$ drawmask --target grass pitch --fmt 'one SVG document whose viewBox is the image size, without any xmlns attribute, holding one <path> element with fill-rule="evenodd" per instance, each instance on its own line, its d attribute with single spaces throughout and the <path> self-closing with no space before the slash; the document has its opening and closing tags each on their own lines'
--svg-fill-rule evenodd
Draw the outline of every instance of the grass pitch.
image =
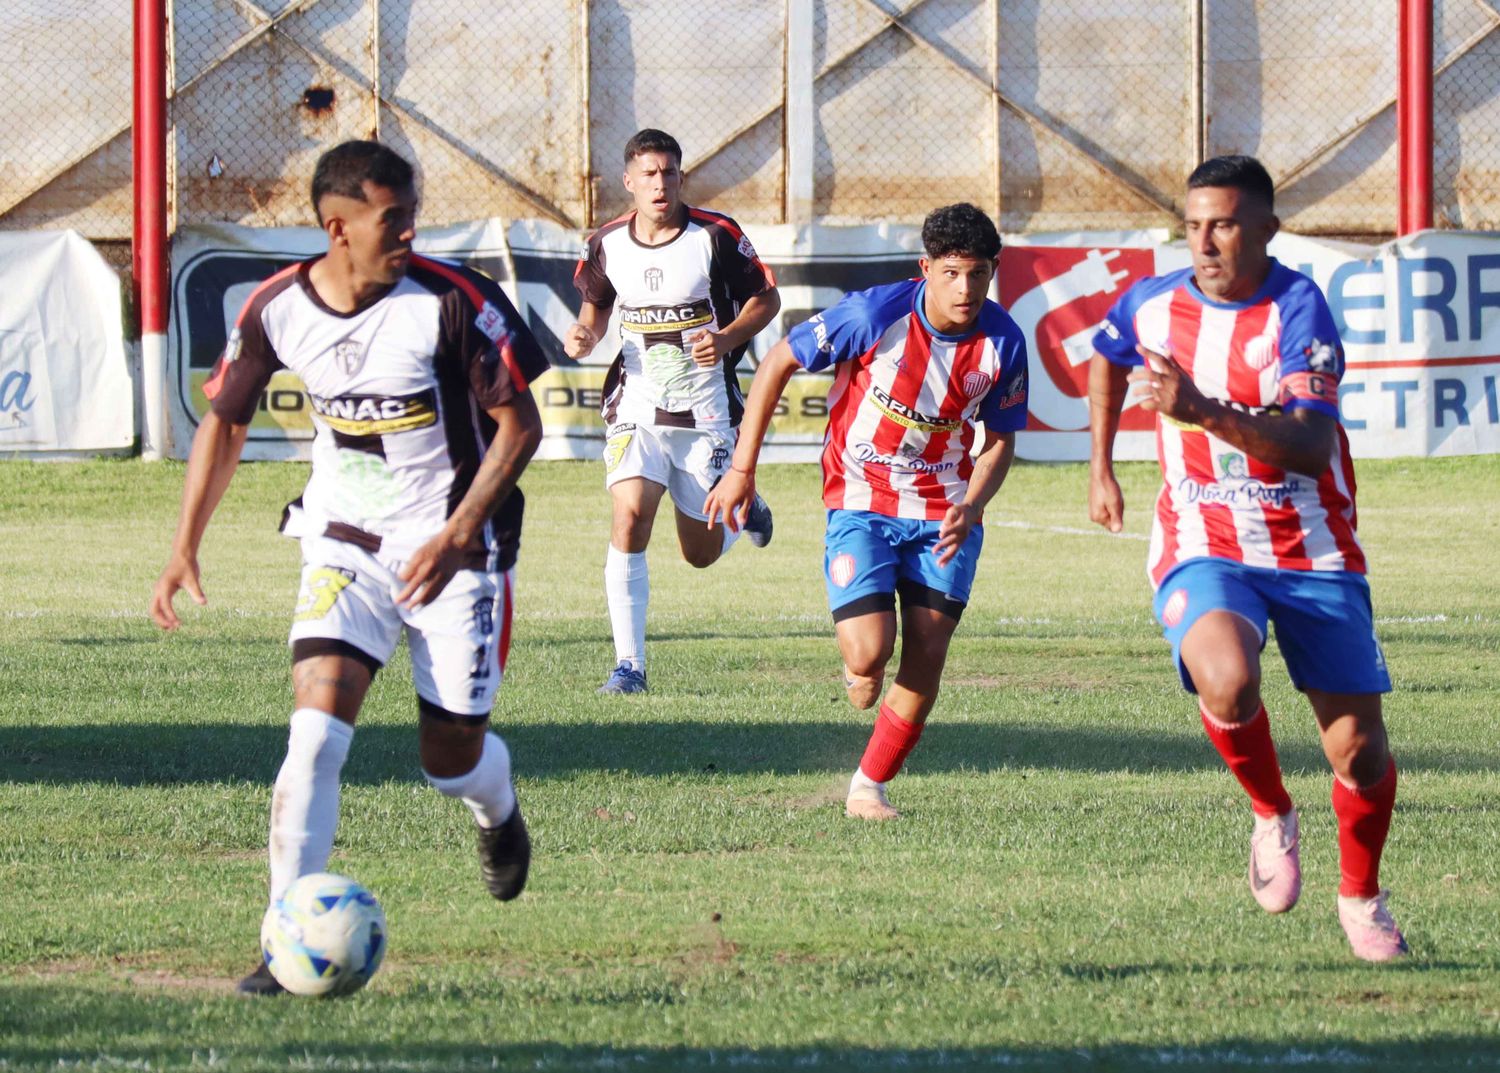
<svg viewBox="0 0 1500 1073">
<path fill-rule="evenodd" d="M 369 989 L 346 1001 L 238 1001 L 231 983 L 253 965 L 264 893 L 267 808 L 291 704 L 285 634 L 296 581 L 297 551 L 273 526 L 306 474 L 296 465 L 243 466 L 206 539 L 202 557 L 210 602 L 171 637 L 154 631 L 144 610 L 172 530 L 183 469 L 167 464 L 5 465 L 0 530 L 0 1069 L 301 1070 L 1101 1069 L 1451 1069 L 1500 1067 L 1500 517 L 1500 458 L 1361 464 L 1360 509 L 1379 627 L 1397 687 L 1386 709 L 1403 779 L 1383 876 L 1416 956 L 1399 966 L 1368 967 L 1349 956 L 1333 907 L 1338 873 L 1329 781 L 1310 713 L 1269 651 L 1265 685 L 1290 789 L 1303 810 L 1305 894 L 1287 917 L 1261 914 L 1244 884 L 1250 810 L 1206 741 L 1149 615 L 1144 536 L 1156 478 L 1149 466 L 1123 466 L 1129 532 L 1113 539 L 1086 523 L 1083 467 L 1019 465 L 991 511 L 980 574 L 929 730 L 892 791 L 904 819 L 872 826 L 841 818 L 841 796 L 871 723 L 844 703 L 820 574 L 822 516 L 814 467 L 766 467 L 761 486 L 777 512 L 776 540 L 698 573 L 678 560 L 665 516 L 651 553 L 650 696 L 595 696 L 612 660 L 601 578 L 608 509 L 597 465 L 541 463 L 531 469 L 514 650 L 495 721 L 510 743 L 537 853 L 527 894 L 503 907 L 482 892 L 467 812 L 421 782 L 404 649 L 374 685 L 346 770 L 339 839 L 332 863 L 375 889 L 390 918 L 390 955 Z"/>
</svg>

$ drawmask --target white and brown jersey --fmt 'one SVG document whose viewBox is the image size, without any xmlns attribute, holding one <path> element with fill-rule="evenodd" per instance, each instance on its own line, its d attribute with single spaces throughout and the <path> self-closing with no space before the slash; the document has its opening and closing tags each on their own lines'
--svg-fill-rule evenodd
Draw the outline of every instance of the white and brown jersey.
<svg viewBox="0 0 1500 1073">
<path fill-rule="evenodd" d="M 496 429 L 486 411 L 509 402 L 549 365 L 518 313 L 493 280 L 462 266 L 414 255 L 404 278 L 380 299 L 352 313 L 338 313 L 322 303 L 309 279 L 310 260 L 293 265 L 264 282 L 248 299 L 205 390 L 216 415 L 235 424 L 249 423 L 272 373 L 285 367 L 300 376 L 310 399 L 315 429 L 312 475 L 298 504 L 301 531 L 318 533 L 402 558 L 436 535 L 468 490 Z M 514 565 L 524 502 L 517 488 L 501 506 L 485 532 L 487 559 L 501 571 Z"/>
<path fill-rule="evenodd" d="M 635 235 L 633 211 L 600 228 L 589 239 L 585 255 L 575 270 L 574 282 L 584 301 L 603 308 L 618 305 L 621 350 L 606 376 L 603 415 L 607 424 L 626 423 L 721 430 L 738 426 L 744 404 L 735 373 L 746 344 L 726 354 L 718 369 L 695 366 L 689 355 L 694 341 L 705 331 L 720 331 L 734 321 L 746 301 L 775 287 L 774 273 L 761 262 L 748 238 L 731 218 L 709 210 L 687 207 L 687 222 L 675 238 L 657 246 L 643 244 Z"/>
</svg>

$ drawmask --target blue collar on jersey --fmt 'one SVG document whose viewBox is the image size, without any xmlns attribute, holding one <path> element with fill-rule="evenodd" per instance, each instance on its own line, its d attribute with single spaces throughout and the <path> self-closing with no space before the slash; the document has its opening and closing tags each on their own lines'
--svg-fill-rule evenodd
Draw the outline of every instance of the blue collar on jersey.
<svg viewBox="0 0 1500 1073">
<path fill-rule="evenodd" d="M 1252 307 L 1267 298 L 1273 290 L 1280 290 L 1280 277 L 1284 268 L 1276 258 L 1270 256 L 1268 274 L 1259 289 L 1249 298 L 1241 302 L 1221 302 L 1210 298 L 1199 289 L 1193 270 L 1189 266 L 1186 289 L 1191 296 L 1208 307 L 1227 310 L 1240 310 Z"/>
<path fill-rule="evenodd" d="M 925 314 L 925 298 L 926 282 L 924 278 L 919 284 L 914 296 L 914 311 L 919 318 L 922 325 L 931 336 L 946 342 L 959 342 L 969 338 L 981 332 L 981 322 L 988 299 L 982 299 L 980 316 L 976 320 L 973 327 L 968 331 L 961 334 L 953 335 L 941 333 L 934 328 L 928 320 Z"/>
</svg>

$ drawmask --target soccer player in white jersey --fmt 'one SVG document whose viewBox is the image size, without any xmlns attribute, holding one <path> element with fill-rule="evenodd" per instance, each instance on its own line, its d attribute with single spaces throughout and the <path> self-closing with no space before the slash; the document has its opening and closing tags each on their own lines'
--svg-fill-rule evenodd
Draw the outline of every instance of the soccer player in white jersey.
<svg viewBox="0 0 1500 1073">
<path fill-rule="evenodd" d="M 704 508 L 710 522 L 743 523 L 754 499 L 756 461 L 776 404 L 796 370 L 836 370 L 822 460 L 826 508 L 825 578 L 850 701 L 865 710 L 879 701 L 897 634 L 896 603 L 900 595 L 902 651 L 895 682 L 884 694 L 878 718 L 847 795 L 846 814 L 871 821 L 895 819 L 886 788 L 916 744 L 935 703 L 950 641 L 968 599 L 983 539 L 982 511 L 1001 486 L 1013 458 L 1015 433 L 1026 421 L 1027 369 L 1024 337 L 1012 318 L 986 295 L 996 269 L 1001 240 L 991 220 L 974 205 L 956 204 L 933 211 L 923 223 L 919 278 L 855 293 L 797 327 L 771 349 L 754 377 L 731 470 L 710 494 Z M 986 427 L 978 457 L 971 455 L 977 422 Z"/>
<path fill-rule="evenodd" d="M 504 901 L 522 893 L 531 847 L 513 788 L 508 750 L 487 725 L 510 645 L 512 577 L 524 504 L 516 482 L 540 441 L 542 423 L 527 384 L 548 367 L 536 342 L 496 284 L 479 273 L 413 253 L 417 196 L 411 164 L 378 142 L 354 141 L 330 149 L 316 163 L 312 202 L 329 242 L 326 253 L 277 273 L 250 295 L 205 391 L 211 401 L 190 452 L 178 527 L 151 602 L 152 619 L 165 630 L 179 628 L 172 601 L 179 588 L 204 605 L 197 555 L 203 533 L 235 470 L 255 411 L 272 373 L 284 367 L 300 375 L 311 401 L 315 428 L 310 481 L 283 521 L 284 532 L 301 538 L 303 575 L 290 636 L 295 700 L 287 751 L 273 790 L 269 848 L 272 904 L 298 876 L 325 870 L 337 823 L 340 774 L 368 686 L 406 631 L 417 693 L 419 754 L 425 776 L 441 793 L 463 800 L 477 820 L 482 875 L 490 893 Z M 276 994 L 282 990 L 263 963 L 238 985 L 243 994 Z"/>
<path fill-rule="evenodd" d="M 704 524 L 703 497 L 726 470 L 744 405 L 735 370 L 749 343 L 781 309 L 774 278 L 736 222 L 723 214 L 686 205 L 682 199 L 681 149 L 675 139 L 660 130 L 645 129 L 632 136 L 624 149 L 624 183 L 635 208 L 592 234 L 574 277 L 583 300 L 578 320 L 564 334 L 565 353 L 578 359 L 591 353 L 618 308 L 621 349 L 607 373 L 602 411 L 606 423 L 605 480 L 612 502 L 611 536 L 605 564 L 605 585 L 615 648 L 615 666 L 599 693 L 640 693 L 647 689 L 645 640 L 649 586 L 646 551 L 663 492 L 672 496 L 680 551 L 688 563 L 701 569 L 717 561 L 738 536 L 736 528 Z M 772 538 L 772 516 L 764 501 L 757 498 L 744 528 L 755 546 L 762 547 Z"/>
<path fill-rule="evenodd" d="M 1339 919 L 1357 957 L 1384 962 L 1408 952 L 1379 884 L 1378 867 L 1392 816 L 1397 776 L 1382 718 L 1381 695 L 1392 687 L 1374 630 L 1365 558 L 1355 533 L 1355 476 L 1338 410 L 1338 384 L 1345 367 L 1341 343 L 1325 298 L 1311 280 L 1268 257 L 1267 245 L 1277 229 L 1272 181 L 1260 162 L 1243 155 L 1207 160 L 1190 175 L 1184 215 L 1192 267 L 1138 282 L 1120 298 L 1095 337 L 1090 379 L 1092 449 L 1089 506 L 1091 518 L 1114 532 L 1122 526 L 1123 500 L 1110 460 L 1127 387 L 1157 419 L 1158 455 L 1165 480 L 1156 501 L 1148 574 L 1156 592 L 1155 606 L 1184 686 L 1197 695 L 1208 736 L 1250 797 L 1254 819 L 1248 874 L 1253 896 L 1270 913 L 1291 910 L 1301 891 L 1298 815 L 1284 786 L 1262 698 L 1260 656 L 1271 621 L 1293 683 L 1310 701 L 1333 772 L 1332 796 L 1340 850 Z"/>
</svg>

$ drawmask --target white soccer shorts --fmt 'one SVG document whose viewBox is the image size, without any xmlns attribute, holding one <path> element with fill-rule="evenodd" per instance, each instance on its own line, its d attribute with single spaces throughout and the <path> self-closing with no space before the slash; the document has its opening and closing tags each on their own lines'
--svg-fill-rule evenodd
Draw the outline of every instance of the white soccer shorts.
<svg viewBox="0 0 1500 1073">
<path fill-rule="evenodd" d="M 419 697 L 456 714 L 482 716 L 490 712 L 503 675 L 510 642 L 514 569 L 499 574 L 475 569 L 458 571 L 436 599 L 417 609 L 396 605 L 395 598 L 405 584 L 396 577 L 401 563 L 344 542 L 312 536 L 302 538 L 303 576 L 288 643 L 306 639 L 334 639 L 353 646 L 384 666 L 394 652 L 403 628 L 407 631 L 414 683 Z"/>
<path fill-rule="evenodd" d="M 729 467 L 737 436 L 736 430 L 717 431 L 620 423 L 609 427 L 603 452 L 606 489 L 619 481 L 631 478 L 643 478 L 666 487 L 678 511 L 690 517 L 705 521 L 707 516 L 702 508 L 708 492 Z"/>
</svg>

